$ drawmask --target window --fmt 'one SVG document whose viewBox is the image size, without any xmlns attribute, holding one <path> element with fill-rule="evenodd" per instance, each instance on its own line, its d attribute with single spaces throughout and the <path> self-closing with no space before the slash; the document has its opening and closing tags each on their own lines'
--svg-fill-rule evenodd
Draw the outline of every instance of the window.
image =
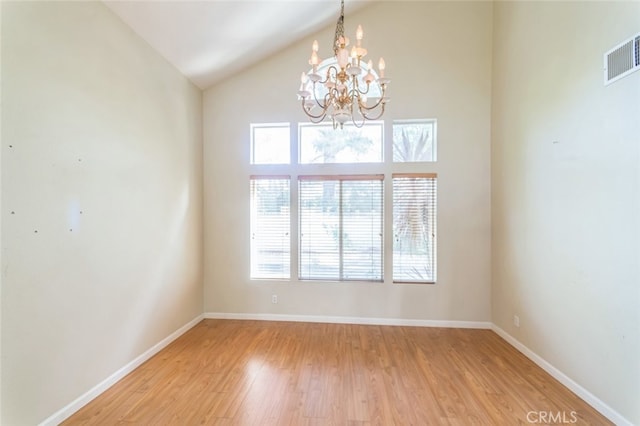
<svg viewBox="0 0 640 426">
<path fill-rule="evenodd" d="M 348 176 L 299 176 L 299 211 L 300 235 L 299 278 L 303 280 L 332 280 L 339 281 L 354 280 L 383 281 L 382 237 L 383 217 L 383 175 L 350 175 Z"/>
<path fill-rule="evenodd" d="M 342 130 L 334 130 L 331 124 L 299 124 L 300 156 L 300 164 L 350 163 L 380 163 L 383 159 L 383 122 L 378 122 L 366 123 L 362 128 L 357 128 L 353 125 L 345 124 Z"/>
<path fill-rule="evenodd" d="M 333 56 L 322 61 L 319 65 L 316 72 L 319 75 L 323 76 L 330 72 L 330 68 L 333 67 L 339 69 L 337 58 Z M 380 98 L 381 94 L 379 86 L 380 85 L 374 84 L 369 86 L 367 96 L 371 100 Z M 315 84 L 315 99 L 323 99 L 328 92 L 327 87 L 323 84 Z M 363 78 L 364 74 L 362 73 L 358 75 L 359 87 L 363 89 L 367 87 L 367 85 Z M 369 71 L 373 74 L 375 79 L 379 79 L 379 75 L 373 67 L 369 67 Z M 308 75 L 314 72 L 312 67 L 307 72 Z M 309 86 L 307 90 L 313 90 Z"/>
<path fill-rule="evenodd" d="M 435 174 L 393 174 L 393 282 L 436 282 L 436 210 L 437 178 Z"/>
<path fill-rule="evenodd" d="M 385 121 L 366 122 L 361 128 L 346 124 L 342 130 L 334 130 L 330 124 L 293 123 L 251 124 L 250 187 L 250 279 L 270 280 L 325 281 L 353 281 L 411 283 L 435 283 L 437 278 L 437 123 L 435 119 L 394 120 L 385 133 Z"/>
<path fill-rule="evenodd" d="M 290 127 L 287 122 L 286 124 L 251 124 L 251 164 L 290 164 Z"/>
<path fill-rule="evenodd" d="M 406 121 L 396 121 L 393 125 L 393 162 L 431 162 L 436 161 L 436 146 L 435 144 L 436 120 L 408 120 Z"/>
<path fill-rule="evenodd" d="M 250 221 L 251 243 L 251 269 L 250 278 L 255 279 L 289 279 L 290 273 L 290 176 L 251 176 L 250 181 L 251 217 Z"/>
</svg>

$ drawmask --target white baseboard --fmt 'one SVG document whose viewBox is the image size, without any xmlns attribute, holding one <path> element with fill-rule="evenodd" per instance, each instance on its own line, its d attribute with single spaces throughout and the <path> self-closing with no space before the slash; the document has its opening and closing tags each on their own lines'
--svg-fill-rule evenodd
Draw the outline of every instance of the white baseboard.
<svg viewBox="0 0 640 426">
<path fill-rule="evenodd" d="M 167 346 L 202 320 L 205 317 L 201 314 L 177 330 L 114 373 L 72 402 L 41 422 L 39 426 L 54 426 L 59 424 L 68 418 L 95 398 L 142 364 Z"/>
<path fill-rule="evenodd" d="M 226 313 L 225 313 L 204 313 L 204 319 L 229 319 L 246 320 L 279 321 L 304 322 L 323 323 L 355 324 L 372 325 L 410 326 L 427 327 L 458 328 L 491 329 L 492 325 L 490 322 L 472 321 L 426 320 L 403 319 L 383 318 L 355 317 L 337 316 L 319 316 L 297 315 L 269 314 Z"/>
<path fill-rule="evenodd" d="M 510 344 L 574 393 L 611 421 L 618 426 L 633 426 L 633 424 L 601 400 L 574 381 L 555 367 L 512 336 L 493 323 L 491 329 Z"/>
</svg>

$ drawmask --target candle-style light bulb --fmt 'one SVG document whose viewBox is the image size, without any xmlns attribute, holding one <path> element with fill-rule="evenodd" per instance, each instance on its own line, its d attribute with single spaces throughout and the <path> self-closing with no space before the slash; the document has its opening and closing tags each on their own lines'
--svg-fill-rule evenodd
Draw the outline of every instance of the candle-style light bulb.
<svg viewBox="0 0 640 426">
<path fill-rule="evenodd" d="M 381 57 L 378 64 L 380 72 L 380 76 L 381 78 L 384 77 L 385 63 L 384 59 Z"/>
<path fill-rule="evenodd" d="M 361 25 L 358 25 L 356 32 L 356 38 L 358 46 L 360 46 L 360 44 L 363 38 L 363 30 Z"/>
<path fill-rule="evenodd" d="M 301 80 L 301 82 L 299 90 L 301 92 L 305 89 L 306 77 L 307 79 L 305 72 L 302 72 L 300 80 Z"/>
<path fill-rule="evenodd" d="M 305 72 L 302 72 L 301 75 L 300 80 L 301 82 L 298 94 L 302 99 L 306 99 L 310 94 L 307 88 L 308 81 L 308 77 Z"/>
<path fill-rule="evenodd" d="M 318 55 L 317 56 L 318 48 L 318 44 L 317 40 L 314 40 L 312 44 L 312 52 L 311 57 L 308 64 L 312 65 L 313 71 L 315 73 L 319 62 Z"/>
<path fill-rule="evenodd" d="M 309 64 L 312 65 L 313 72 L 315 73 L 317 70 L 318 65 L 319 63 L 319 59 L 316 51 L 312 51 L 311 58 L 309 61 Z"/>
</svg>

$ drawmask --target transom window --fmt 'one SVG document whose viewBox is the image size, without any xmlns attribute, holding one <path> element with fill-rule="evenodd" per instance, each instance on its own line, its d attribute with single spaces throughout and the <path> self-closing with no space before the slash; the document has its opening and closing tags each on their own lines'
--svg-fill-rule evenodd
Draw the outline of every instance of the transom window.
<svg viewBox="0 0 640 426">
<path fill-rule="evenodd" d="M 362 128 L 347 125 L 341 130 L 334 130 L 330 125 L 301 123 L 292 129 L 289 123 L 251 124 L 250 227 L 251 240 L 250 279 L 289 280 L 294 276 L 300 281 L 354 281 L 412 283 L 435 283 L 437 267 L 437 219 L 436 120 L 404 120 L 393 122 L 389 140 L 385 142 L 385 122 L 367 122 Z M 384 241 L 388 239 L 392 242 L 386 252 Z M 385 272 L 385 265 L 393 265 L 389 272 Z"/>
<path fill-rule="evenodd" d="M 354 163 L 379 163 L 383 161 L 383 135 L 384 127 L 382 122 L 371 122 L 360 128 L 346 124 L 341 130 L 333 129 L 332 124 L 312 124 L 308 123 L 299 125 L 299 140 L 300 164 Z"/>
<path fill-rule="evenodd" d="M 280 124 L 275 123 L 271 124 L 251 124 L 251 164 L 290 164 L 290 127 L 288 123 Z"/>
<path fill-rule="evenodd" d="M 436 147 L 435 143 L 436 131 L 436 120 L 406 120 L 395 122 L 393 126 L 393 162 L 432 162 L 436 161 Z"/>
</svg>

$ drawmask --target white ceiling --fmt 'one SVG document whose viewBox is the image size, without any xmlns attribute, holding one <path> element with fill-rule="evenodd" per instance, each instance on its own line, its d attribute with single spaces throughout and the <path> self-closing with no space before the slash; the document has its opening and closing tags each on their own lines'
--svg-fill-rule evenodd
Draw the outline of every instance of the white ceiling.
<svg viewBox="0 0 640 426">
<path fill-rule="evenodd" d="M 266 57 L 325 26 L 334 25 L 339 15 L 340 0 L 215 0 L 201 1 L 187 0 L 167 1 L 153 0 L 113 1 L 105 0 L 105 4 L 138 34 L 196 85 L 203 90 L 239 70 Z M 346 1 L 345 15 L 364 4 Z"/>
</svg>

